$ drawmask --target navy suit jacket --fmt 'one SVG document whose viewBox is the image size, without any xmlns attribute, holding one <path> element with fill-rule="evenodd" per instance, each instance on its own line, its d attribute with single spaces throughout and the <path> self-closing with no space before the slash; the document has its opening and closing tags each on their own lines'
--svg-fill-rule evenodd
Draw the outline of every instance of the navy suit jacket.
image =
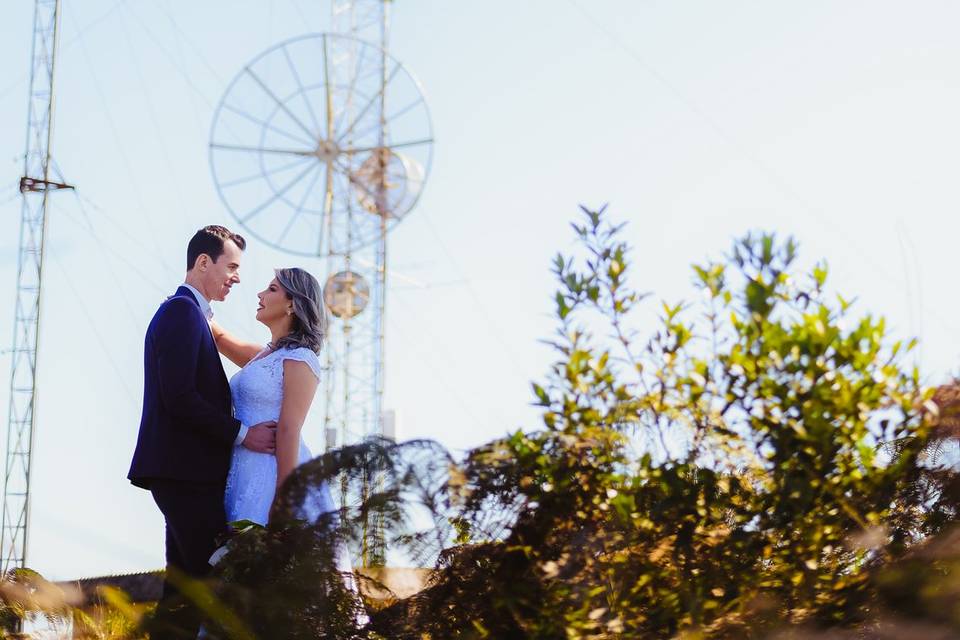
<svg viewBox="0 0 960 640">
<path fill-rule="evenodd" d="M 149 489 L 153 479 L 172 480 L 209 484 L 225 483 L 234 443 L 241 424 L 233 417 L 230 389 L 214 339 L 196 298 L 185 286 L 181 288 L 160 306 L 147 329 L 144 353 L 144 401 L 138 439 L 128 477 L 134 485 Z"/>
</svg>

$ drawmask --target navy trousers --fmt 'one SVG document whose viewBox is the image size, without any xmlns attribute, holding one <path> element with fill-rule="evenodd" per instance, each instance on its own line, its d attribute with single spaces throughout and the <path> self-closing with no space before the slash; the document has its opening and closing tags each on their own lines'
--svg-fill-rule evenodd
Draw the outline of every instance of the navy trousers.
<svg viewBox="0 0 960 640">
<path fill-rule="evenodd" d="M 226 517 L 224 505 L 224 485 L 204 484 L 171 480 L 153 480 L 150 485 L 150 490 L 157 505 L 164 515 L 166 526 L 166 559 L 168 571 L 172 568 L 192 578 L 202 578 L 210 573 L 209 558 L 216 548 L 216 538 L 226 531 Z M 185 637 L 195 637 L 200 623 L 200 618 L 194 607 L 182 601 L 174 584 L 168 580 L 164 582 L 162 599 L 158 608 L 158 614 L 167 617 L 170 625 L 186 632 Z"/>
</svg>

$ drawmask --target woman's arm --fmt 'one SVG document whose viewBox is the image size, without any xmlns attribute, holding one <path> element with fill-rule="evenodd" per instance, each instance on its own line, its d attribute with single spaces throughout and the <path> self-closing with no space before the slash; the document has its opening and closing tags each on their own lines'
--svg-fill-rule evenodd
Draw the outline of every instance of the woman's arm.
<svg viewBox="0 0 960 640">
<path fill-rule="evenodd" d="M 300 435 L 302 427 L 318 386 L 318 378 L 304 361 L 286 360 L 282 363 L 284 368 L 283 397 L 280 415 L 277 426 L 276 442 L 277 474 L 277 490 L 297 466 L 299 457 Z"/>
<path fill-rule="evenodd" d="M 243 341 L 227 331 L 214 321 L 210 321 L 210 326 L 219 352 L 239 367 L 243 367 L 263 349 L 263 345 Z"/>
</svg>

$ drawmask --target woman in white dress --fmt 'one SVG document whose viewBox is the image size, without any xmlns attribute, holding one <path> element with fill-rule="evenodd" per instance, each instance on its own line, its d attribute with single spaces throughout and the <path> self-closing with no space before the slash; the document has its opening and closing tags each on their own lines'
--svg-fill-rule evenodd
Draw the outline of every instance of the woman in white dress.
<svg viewBox="0 0 960 640">
<path fill-rule="evenodd" d="M 241 340 L 211 321 L 211 328 L 220 352 L 242 369 L 230 379 L 235 415 L 244 424 L 257 424 L 268 419 L 277 422 L 276 454 L 254 452 L 240 446 L 234 448 L 225 494 L 227 522 L 249 520 L 265 526 L 278 489 L 297 466 L 311 459 L 312 455 L 301 438 L 301 430 L 319 383 L 321 368 L 318 356 L 327 332 L 327 316 L 323 306 L 321 286 L 313 276 L 300 268 L 276 269 L 275 276 L 266 289 L 260 292 L 256 318 L 271 331 L 271 340 L 266 346 Z M 328 487 L 324 484 L 311 489 L 300 513 L 304 520 L 315 522 L 324 514 L 331 514 L 337 510 Z M 337 568 L 346 575 L 351 569 L 347 547 L 341 543 L 336 560 Z M 335 526 L 337 517 L 328 515 Z"/>
</svg>

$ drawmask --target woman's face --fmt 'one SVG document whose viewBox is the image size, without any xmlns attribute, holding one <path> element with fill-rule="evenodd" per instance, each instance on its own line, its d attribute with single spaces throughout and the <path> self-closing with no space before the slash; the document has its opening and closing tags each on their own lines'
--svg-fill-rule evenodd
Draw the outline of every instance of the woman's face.
<svg viewBox="0 0 960 640">
<path fill-rule="evenodd" d="M 287 296 L 285 291 L 274 277 L 266 289 L 258 293 L 259 305 L 256 314 L 256 319 L 262 323 L 269 326 L 277 322 L 282 320 L 292 312 L 292 302 Z"/>
</svg>

